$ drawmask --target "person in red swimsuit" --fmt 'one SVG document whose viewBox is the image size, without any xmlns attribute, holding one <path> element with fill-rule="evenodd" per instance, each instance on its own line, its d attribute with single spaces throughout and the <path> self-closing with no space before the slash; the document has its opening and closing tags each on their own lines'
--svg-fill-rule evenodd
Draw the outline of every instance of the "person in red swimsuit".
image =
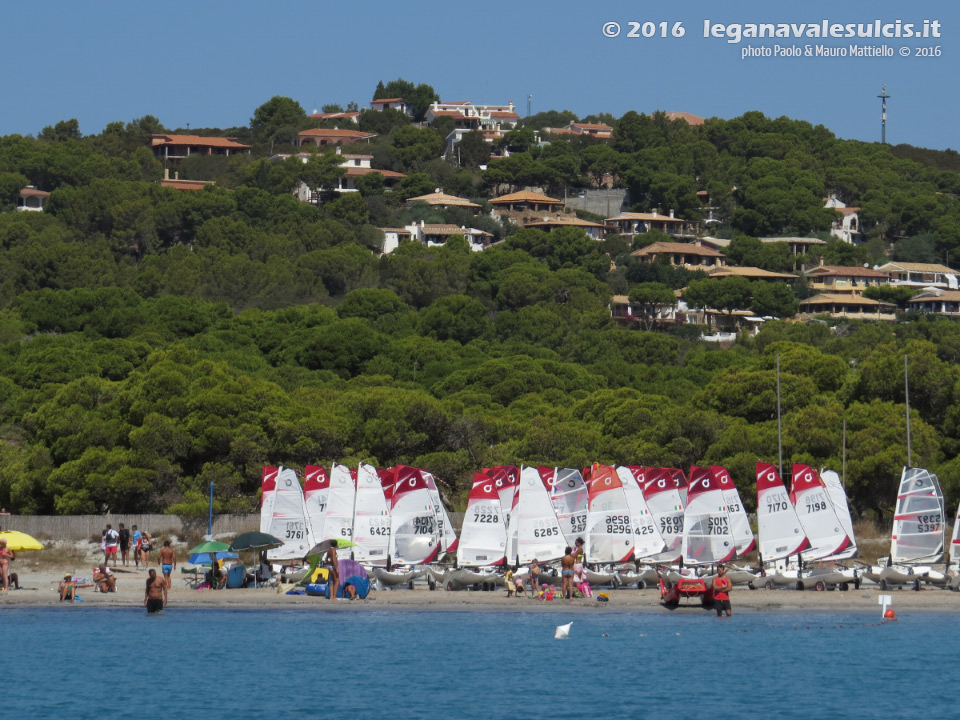
<svg viewBox="0 0 960 720">
<path fill-rule="evenodd" d="M 713 579 L 714 605 L 718 619 L 725 611 L 727 618 L 732 615 L 729 593 L 732 589 L 732 582 L 726 574 L 726 566 L 722 564 L 718 566 L 716 578 Z"/>
</svg>

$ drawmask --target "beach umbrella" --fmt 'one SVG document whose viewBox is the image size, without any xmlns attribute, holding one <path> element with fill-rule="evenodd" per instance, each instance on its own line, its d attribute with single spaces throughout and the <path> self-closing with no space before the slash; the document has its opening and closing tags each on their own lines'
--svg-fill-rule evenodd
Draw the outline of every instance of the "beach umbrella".
<svg viewBox="0 0 960 720">
<path fill-rule="evenodd" d="M 6 540 L 6 544 L 9 549 L 15 552 L 19 552 L 31 550 L 43 550 L 43 545 L 33 537 L 25 533 L 17 531 L 4 531 L 0 533 L 0 539 Z"/>
<path fill-rule="evenodd" d="M 190 564 L 197 565 L 208 565 L 212 564 L 211 557 L 211 553 L 207 552 L 202 552 L 190 555 L 188 560 Z M 229 559 L 236 559 L 240 556 L 236 553 L 227 550 L 213 553 L 214 559 L 218 561 Z"/>
<path fill-rule="evenodd" d="M 307 556 L 324 553 L 326 552 L 335 546 L 339 549 L 347 548 L 355 546 L 355 542 L 341 538 L 331 539 L 325 540 L 317 544 L 306 553 Z"/>
<path fill-rule="evenodd" d="M 264 533 L 257 531 L 251 531 L 237 536 L 231 544 L 229 550 L 239 552 L 249 550 L 254 552 L 264 550 L 274 549 L 283 546 L 283 541 L 270 534 Z M 254 583 L 254 587 L 258 586 L 255 578 Z M 256 577 L 256 569 L 253 577 Z"/>
<path fill-rule="evenodd" d="M 188 551 L 188 555 L 193 555 L 203 553 L 217 553 L 230 550 L 230 546 L 229 544 L 217 541 L 204 541 Z"/>
</svg>

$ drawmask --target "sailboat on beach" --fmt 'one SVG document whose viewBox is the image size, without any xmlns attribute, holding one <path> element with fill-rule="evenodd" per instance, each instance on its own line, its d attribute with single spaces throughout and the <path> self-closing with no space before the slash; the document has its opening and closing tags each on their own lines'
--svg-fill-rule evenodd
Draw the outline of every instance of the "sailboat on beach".
<svg viewBox="0 0 960 720">
<path fill-rule="evenodd" d="M 314 544 L 314 539 L 307 522 L 303 491 L 296 472 L 290 468 L 268 466 L 264 468 L 262 479 L 262 500 L 260 530 L 284 541 L 283 546 L 266 551 L 268 560 L 275 561 L 302 559 Z"/>
</svg>

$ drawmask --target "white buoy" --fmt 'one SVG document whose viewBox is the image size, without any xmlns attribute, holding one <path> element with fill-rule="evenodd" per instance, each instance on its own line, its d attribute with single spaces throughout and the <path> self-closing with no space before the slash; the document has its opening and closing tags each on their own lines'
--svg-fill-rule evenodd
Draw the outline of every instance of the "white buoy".
<svg viewBox="0 0 960 720">
<path fill-rule="evenodd" d="M 881 594 L 878 599 L 879 603 L 882 607 L 882 617 L 886 617 L 887 610 L 888 606 L 892 604 L 892 596 L 888 594 Z"/>
<path fill-rule="evenodd" d="M 565 625 L 557 626 L 555 633 L 555 639 L 561 639 L 568 638 L 572 622 Z"/>
</svg>

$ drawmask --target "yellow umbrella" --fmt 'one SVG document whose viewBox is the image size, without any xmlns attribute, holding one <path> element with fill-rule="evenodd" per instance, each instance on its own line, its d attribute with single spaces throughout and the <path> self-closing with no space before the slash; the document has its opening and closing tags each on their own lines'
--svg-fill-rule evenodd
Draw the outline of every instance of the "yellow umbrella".
<svg viewBox="0 0 960 720">
<path fill-rule="evenodd" d="M 0 540 L 6 540 L 6 544 L 9 549 L 15 552 L 19 552 L 33 550 L 42 550 L 44 545 L 28 534 L 17 531 L 4 531 L 0 533 Z"/>
</svg>

